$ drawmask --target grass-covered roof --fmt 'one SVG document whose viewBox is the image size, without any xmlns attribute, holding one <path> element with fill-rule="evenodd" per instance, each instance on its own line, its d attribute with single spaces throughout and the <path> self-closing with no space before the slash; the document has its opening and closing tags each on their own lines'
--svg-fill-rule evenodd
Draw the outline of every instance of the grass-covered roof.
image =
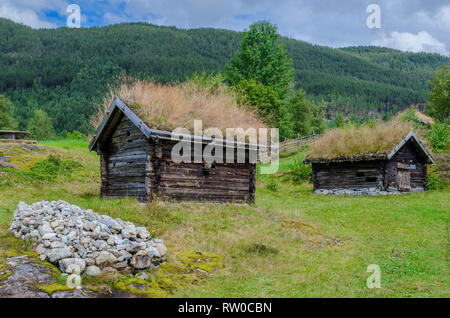
<svg viewBox="0 0 450 318">
<path fill-rule="evenodd" d="M 367 158 L 386 158 L 389 153 L 403 140 L 412 129 L 411 125 L 405 122 L 389 123 L 381 123 L 374 126 L 370 126 L 366 125 L 358 127 L 337 128 L 328 131 L 312 145 L 305 161 L 325 160 L 353 160 Z"/>
<path fill-rule="evenodd" d="M 202 128 L 217 127 L 224 133 L 226 128 L 256 128 L 265 127 L 264 123 L 258 118 L 253 111 L 244 105 L 239 104 L 236 94 L 223 84 L 213 89 L 196 84 L 190 81 L 184 83 L 158 84 L 152 81 L 145 81 L 132 79 L 124 77 L 118 88 L 112 90 L 105 100 L 97 115 L 93 117 L 91 124 L 96 128 L 100 124 L 115 96 L 121 99 L 149 128 L 170 131 L 178 127 L 187 128 L 192 134 L 194 126 L 194 120 L 202 120 Z"/>
</svg>

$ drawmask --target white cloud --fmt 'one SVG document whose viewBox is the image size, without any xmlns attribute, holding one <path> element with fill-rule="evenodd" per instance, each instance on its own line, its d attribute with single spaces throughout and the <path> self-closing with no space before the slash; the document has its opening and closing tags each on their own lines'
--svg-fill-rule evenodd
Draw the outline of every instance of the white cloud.
<svg viewBox="0 0 450 318">
<path fill-rule="evenodd" d="M 450 29 L 450 5 L 446 5 L 448 6 L 443 6 L 438 9 L 436 13 L 430 14 L 424 11 L 420 11 L 416 13 L 416 17 L 418 21 L 430 27 L 443 30 L 448 32 Z"/>
<path fill-rule="evenodd" d="M 411 33 L 407 32 L 398 32 L 394 31 L 387 35 L 383 33 L 379 38 L 372 41 L 371 44 L 376 46 L 380 46 L 392 48 L 397 49 L 402 51 L 417 52 L 437 53 L 448 56 L 450 54 L 446 49 L 445 44 L 434 38 L 426 31 L 421 31 L 416 34 Z"/>
<path fill-rule="evenodd" d="M 114 24 L 123 23 L 127 21 L 127 18 L 122 16 L 120 16 L 110 12 L 106 12 L 103 16 L 103 21 L 107 24 Z"/>
<path fill-rule="evenodd" d="M 0 4 L 0 17 L 6 18 L 10 19 L 15 22 L 24 24 L 29 26 L 33 28 L 52 28 L 56 26 L 54 23 L 47 22 L 40 19 L 36 12 L 30 9 L 24 8 L 18 8 L 8 3 Z"/>
</svg>

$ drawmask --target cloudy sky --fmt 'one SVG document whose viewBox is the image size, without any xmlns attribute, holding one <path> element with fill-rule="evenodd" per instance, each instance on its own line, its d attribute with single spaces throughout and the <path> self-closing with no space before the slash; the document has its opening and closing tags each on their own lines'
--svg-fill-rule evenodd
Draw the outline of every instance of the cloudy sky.
<svg viewBox="0 0 450 318">
<path fill-rule="evenodd" d="M 277 25 L 279 31 L 282 35 L 316 44 L 338 47 L 357 45 L 374 45 L 390 47 L 405 51 L 421 52 L 434 52 L 449 56 L 450 46 L 450 2 L 446 0 L 264 0 L 81 0 L 0 0 L 0 16 L 37 28 L 51 28 L 65 26 L 69 14 L 66 10 L 70 4 L 78 4 L 81 10 L 81 27 L 100 26 L 117 23 L 141 21 L 159 25 L 176 26 L 182 28 L 212 27 L 243 31 L 253 22 L 265 19 Z M 381 28 L 368 28 L 367 19 L 374 11 L 367 12 L 368 4 L 376 4 L 380 7 Z"/>
</svg>

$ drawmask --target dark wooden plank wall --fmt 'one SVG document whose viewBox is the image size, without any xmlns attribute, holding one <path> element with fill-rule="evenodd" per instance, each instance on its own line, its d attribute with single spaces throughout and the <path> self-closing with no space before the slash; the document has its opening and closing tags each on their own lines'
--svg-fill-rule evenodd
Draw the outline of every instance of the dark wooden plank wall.
<svg viewBox="0 0 450 318">
<path fill-rule="evenodd" d="M 254 202 L 254 191 L 255 165 L 247 163 L 214 163 L 209 169 L 204 163 L 174 163 L 171 158 L 171 154 L 172 144 L 167 143 L 162 146 L 162 155 L 159 165 L 159 174 L 158 197 L 162 199 L 171 199 L 180 200 L 184 199 L 193 200 L 243 203 L 250 202 Z"/>
<path fill-rule="evenodd" d="M 323 163 L 312 163 L 313 175 L 314 189 L 346 189 L 373 188 L 382 185 L 383 169 L 383 163 L 380 161 L 366 161 L 362 162 L 331 163 L 329 164 Z"/>
<path fill-rule="evenodd" d="M 385 186 L 390 187 L 397 188 L 397 162 L 406 163 L 410 165 L 414 165 L 416 169 L 410 168 L 410 177 L 411 189 L 426 189 L 426 181 L 427 169 L 423 159 L 418 156 L 416 148 L 410 140 L 392 157 L 391 161 L 387 162 L 385 168 L 386 172 L 385 179 Z"/>
<path fill-rule="evenodd" d="M 209 169 L 202 163 L 185 163 L 175 164 L 171 158 L 171 153 L 174 142 L 161 140 L 156 142 L 145 137 L 126 116 L 122 116 L 110 138 L 101 147 L 100 159 L 101 163 L 101 195 L 105 197 L 136 197 L 142 201 L 149 200 L 156 196 L 163 200 L 199 200 L 223 202 L 250 203 L 254 202 L 255 196 L 255 185 L 256 165 L 247 163 L 232 164 L 222 163 L 213 164 Z"/>
<path fill-rule="evenodd" d="M 102 180 L 102 195 L 109 197 L 123 197 L 127 196 L 134 197 L 144 200 L 147 198 L 149 190 L 147 177 L 151 168 L 148 163 L 149 153 L 151 146 L 146 138 L 127 117 L 122 115 L 112 135 L 102 148 L 102 169 L 104 176 Z M 104 183 L 103 179 L 107 179 Z"/>
</svg>

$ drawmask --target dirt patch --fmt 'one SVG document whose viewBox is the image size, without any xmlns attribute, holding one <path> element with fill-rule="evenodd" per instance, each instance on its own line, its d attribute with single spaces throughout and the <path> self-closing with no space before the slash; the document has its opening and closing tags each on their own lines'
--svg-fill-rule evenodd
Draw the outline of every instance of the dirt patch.
<svg viewBox="0 0 450 318">
<path fill-rule="evenodd" d="M 295 231 L 296 235 L 298 235 L 303 242 L 305 242 L 305 246 L 311 249 L 330 249 L 341 248 L 345 246 L 348 242 L 348 240 L 340 238 L 335 238 L 327 236 L 321 233 L 320 227 L 300 219 L 294 218 L 285 218 L 287 217 L 279 219 L 283 228 Z"/>
</svg>

